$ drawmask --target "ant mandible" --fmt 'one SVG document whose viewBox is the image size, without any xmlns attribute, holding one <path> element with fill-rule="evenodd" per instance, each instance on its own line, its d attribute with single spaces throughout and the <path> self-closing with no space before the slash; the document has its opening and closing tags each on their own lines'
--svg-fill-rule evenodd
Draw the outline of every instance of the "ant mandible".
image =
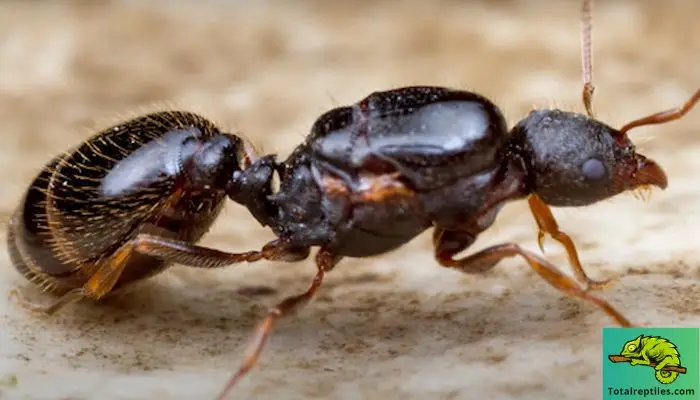
<svg viewBox="0 0 700 400">
<path fill-rule="evenodd" d="M 489 271 L 503 258 L 519 256 L 548 283 L 568 295 L 597 305 L 620 326 L 631 326 L 630 321 L 606 301 L 590 293 L 612 282 L 591 280 L 585 273 L 572 240 L 559 227 L 549 207 L 583 207 L 625 192 L 649 186 L 667 187 L 667 176 L 659 165 L 637 152 L 627 133 L 640 126 L 666 123 L 683 117 L 700 99 L 700 88 L 682 107 L 646 116 L 615 129 L 595 119 L 592 109 L 591 14 L 590 0 L 583 0 L 582 40 L 583 100 L 587 115 L 553 109 L 534 110 L 510 130 L 498 106 L 477 93 L 439 87 L 415 86 L 373 93 L 353 105 L 331 109 L 316 120 L 308 137 L 280 164 L 274 155 L 257 157 L 238 136 L 221 131 L 216 125 L 198 115 L 182 111 L 161 112 L 138 117 L 105 130 L 48 163 L 31 184 L 9 225 L 8 242 L 11 259 L 22 275 L 60 297 L 47 307 L 26 302 L 16 289 L 10 293 L 25 309 L 49 315 L 80 299 L 98 300 L 131 284 L 161 272 L 173 263 L 200 268 L 218 268 L 237 263 L 265 260 L 294 262 L 306 259 L 315 246 L 317 272 L 308 290 L 285 299 L 271 309 L 257 329 L 243 364 L 218 396 L 220 400 L 255 365 L 277 321 L 304 306 L 314 297 L 325 277 L 344 257 L 373 257 L 396 249 L 433 227 L 434 256 L 440 265 L 471 274 Z M 570 278 L 544 258 L 514 243 L 495 245 L 456 260 L 455 255 L 467 249 L 490 226 L 505 203 L 526 198 L 538 227 L 539 247 L 547 234 L 565 247 L 575 278 Z M 270 228 L 278 237 L 258 250 L 235 254 L 196 245 L 218 216 L 226 197 L 246 207 L 259 223 Z M 279 190 L 272 190 L 275 174 L 280 178 Z"/>
</svg>

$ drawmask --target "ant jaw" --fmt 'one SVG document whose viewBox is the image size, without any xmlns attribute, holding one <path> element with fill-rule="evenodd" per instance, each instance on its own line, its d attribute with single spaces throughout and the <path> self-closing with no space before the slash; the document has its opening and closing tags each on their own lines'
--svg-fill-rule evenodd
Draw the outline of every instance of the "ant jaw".
<svg viewBox="0 0 700 400">
<path fill-rule="evenodd" d="M 612 186 L 609 194 L 613 195 L 629 191 L 638 199 L 646 200 L 650 197 L 652 187 L 657 187 L 663 190 L 667 188 L 668 182 L 666 174 L 662 168 L 655 162 L 640 154 L 634 153 L 622 159 L 618 159 L 616 168 L 614 170 L 612 180 Z"/>
<path fill-rule="evenodd" d="M 655 162 L 639 154 L 635 154 L 635 158 L 637 165 L 635 170 L 632 175 L 632 187 L 636 188 L 648 186 L 655 186 L 663 190 L 667 188 L 668 182 L 666 174 L 660 166 Z"/>
</svg>

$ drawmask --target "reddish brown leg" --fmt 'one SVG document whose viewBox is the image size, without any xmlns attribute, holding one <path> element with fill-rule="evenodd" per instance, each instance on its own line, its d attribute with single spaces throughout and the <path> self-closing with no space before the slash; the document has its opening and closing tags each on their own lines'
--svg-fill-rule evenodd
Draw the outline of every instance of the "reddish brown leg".
<svg viewBox="0 0 700 400">
<path fill-rule="evenodd" d="M 97 300 L 101 298 L 111 291 L 121 275 L 135 247 L 134 242 L 129 242 L 121 247 L 108 259 L 101 264 L 83 287 L 71 290 L 66 293 L 53 303 L 47 306 L 43 306 L 29 302 L 22 297 L 18 290 L 14 290 L 10 292 L 10 297 L 23 308 L 31 312 L 46 316 L 51 316 L 66 306 L 77 302 L 85 298 L 89 298 Z"/>
<path fill-rule="evenodd" d="M 254 262 L 262 259 L 288 261 L 296 261 L 306 258 L 309 252 L 309 248 L 299 249 L 291 249 L 278 240 L 273 241 L 264 246 L 261 251 L 251 251 L 243 253 L 229 253 L 194 245 L 190 243 L 144 234 L 125 244 L 108 259 L 99 265 L 93 274 L 83 287 L 69 291 L 53 303 L 47 306 L 38 305 L 25 300 L 19 291 L 15 289 L 10 292 L 10 298 L 27 311 L 47 316 L 52 315 L 66 306 L 86 298 L 99 300 L 112 291 L 128 262 L 130 256 L 134 252 L 155 256 L 170 262 L 200 268 L 218 268 L 241 262 Z"/>
<path fill-rule="evenodd" d="M 533 216 L 538 226 L 538 245 L 544 254 L 544 234 L 548 234 L 554 239 L 564 246 L 568 256 L 569 262 L 576 277 L 584 286 L 584 290 L 599 290 L 613 283 L 617 279 L 611 278 L 601 281 L 589 279 L 580 262 L 575 245 L 571 239 L 566 233 L 559 230 L 558 224 L 549 207 L 535 194 L 529 196 L 528 201 Z"/>
<path fill-rule="evenodd" d="M 688 100 L 680 107 L 656 113 L 633 121 L 628 123 L 621 128 L 620 132 L 624 134 L 633 129 L 641 126 L 657 124 L 661 124 L 676 120 L 681 118 L 689 112 L 700 100 L 700 89 L 698 89 L 689 100 Z"/>
<path fill-rule="evenodd" d="M 82 289 L 78 289 L 72 290 L 65 294 L 49 305 L 40 305 L 26 299 L 19 289 L 13 287 L 8 294 L 8 300 L 16 304 L 28 312 L 40 316 L 50 316 L 54 314 L 58 311 L 69 305 L 77 302 L 85 298 Z"/>
<path fill-rule="evenodd" d="M 625 317 L 606 301 L 591 294 L 580 288 L 575 281 L 561 272 L 552 264 L 532 252 L 526 250 L 515 244 L 509 243 L 493 246 L 461 259 L 454 259 L 453 256 L 462 249 L 457 249 L 456 244 L 459 238 L 459 232 L 446 232 L 449 236 L 448 240 L 452 242 L 444 246 L 441 240 L 435 250 L 435 257 L 441 265 L 459 270 L 463 272 L 472 274 L 486 271 L 492 268 L 503 258 L 518 256 L 524 258 L 528 265 L 552 286 L 570 296 L 576 297 L 593 304 L 600 308 L 621 326 L 628 327 L 633 326 Z M 465 233 L 463 242 L 468 243 L 473 240 L 473 236 Z"/>
<path fill-rule="evenodd" d="M 317 272 L 311 284 L 305 293 L 286 298 L 276 306 L 269 310 L 268 315 L 256 329 L 253 335 L 252 341 L 248 348 L 243 362 L 236 373 L 232 376 L 218 396 L 216 400 L 224 400 L 230 391 L 256 364 L 270 336 L 275 325 L 280 318 L 293 314 L 312 300 L 323 281 L 325 273 L 329 271 L 341 260 L 337 256 L 322 248 L 316 256 Z"/>
<path fill-rule="evenodd" d="M 268 243 L 259 251 L 252 251 L 241 253 L 230 253 L 196 245 L 186 242 L 151 235 L 141 234 L 133 242 L 134 249 L 143 254 L 151 255 L 175 263 L 191 267 L 202 268 L 219 268 L 242 262 L 254 262 L 264 259 L 268 260 L 292 262 L 300 261 L 308 257 L 310 251 L 309 248 L 291 248 L 278 239 Z"/>
</svg>

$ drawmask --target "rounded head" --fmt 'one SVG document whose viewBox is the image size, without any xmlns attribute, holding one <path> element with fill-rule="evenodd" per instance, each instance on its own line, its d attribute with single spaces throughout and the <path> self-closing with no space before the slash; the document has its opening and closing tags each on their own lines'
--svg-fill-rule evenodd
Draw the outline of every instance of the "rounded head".
<svg viewBox="0 0 700 400">
<path fill-rule="evenodd" d="M 588 205 L 614 196 L 622 192 L 651 185 L 666 189 L 667 179 L 663 170 L 654 162 L 635 152 L 635 146 L 626 135 L 603 123 L 585 115 L 557 110 L 537 110 L 532 112 L 512 129 L 510 151 L 519 155 L 525 164 L 530 192 L 535 193 L 546 203 L 553 206 L 579 206 Z"/>
</svg>

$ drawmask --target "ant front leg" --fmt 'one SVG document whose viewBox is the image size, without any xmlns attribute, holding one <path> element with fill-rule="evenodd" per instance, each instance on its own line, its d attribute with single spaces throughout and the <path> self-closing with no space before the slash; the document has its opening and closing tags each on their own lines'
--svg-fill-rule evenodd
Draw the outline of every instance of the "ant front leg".
<svg viewBox="0 0 700 400">
<path fill-rule="evenodd" d="M 611 278 L 601 281 L 590 279 L 587 275 L 582 266 L 575 246 L 572 240 L 566 233 L 559 230 L 558 224 L 549 207 L 537 195 L 531 194 L 528 199 L 531 212 L 538 226 L 538 245 L 544 254 L 544 238 L 545 234 L 549 234 L 552 238 L 564 246 L 568 256 L 569 262 L 577 279 L 583 284 L 586 290 L 598 290 L 610 285 L 617 279 Z"/>
<path fill-rule="evenodd" d="M 230 379 L 220 394 L 218 395 L 217 400 L 224 400 L 231 389 L 253 368 L 260 356 L 270 336 L 275 325 L 280 318 L 293 314 L 311 301 L 322 283 L 326 272 L 332 270 L 336 264 L 340 261 L 340 257 L 323 248 L 316 255 L 317 272 L 309 288 L 303 293 L 286 298 L 274 307 L 270 309 L 266 317 L 254 331 L 253 339 L 249 347 L 243 362 L 236 373 Z"/>
<path fill-rule="evenodd" d="M 82 287 L 68 291 L 52 304 L 44 306 L 34 304 L 24 299 L 16 288 L 10 292 L 10 297 L 23 308 L 31 312 L 49 316 L 54 314 L 66 306 L 84 299 L 99 300 L 112 291 L 127 266 L 131 256 L 135 252 L 156 257 L 170 263 L 175 263 L 198 268 L 218 268 L 241 262 L 254 262 L 264 259 L 269 260 L 293 262 L 305 259 L 310 252 L 309 248 L 291 248 L 279 239 L 266 244 L 260 251 L 251 251 L 243 253 L 230 253 L 195 245 L 191 243 L 145 234 L 141 234 L 119 248 L 112 256 L 95 267 L 95 271 Z"/>
<path fill-rule="evenodd" d="M 519 256 L 526 260 L 529 266 L 552 286 L 570 296 L 576 297 L 593 304 L 600 308 L 621 326 L 626 327 L 632 327 L 631 322 L 605 300 L 592 295 L 581 288 L 575 281 L 558 270 L 554 265 L 533 253 L 520 247 L 519 245 L 511 243 L 502 244 L 493 246 L 461 259 L 454 259 L 453 256 L 467 247 L 475 240 L 475 236 L 467 232 L 442 231 L 435 236 L 435 258 L 443 266 L 459 270 L 465 273 L 479 273 L 487 271 L 494 267 L 500 260 L 510 257 Z"/>
</svg>

